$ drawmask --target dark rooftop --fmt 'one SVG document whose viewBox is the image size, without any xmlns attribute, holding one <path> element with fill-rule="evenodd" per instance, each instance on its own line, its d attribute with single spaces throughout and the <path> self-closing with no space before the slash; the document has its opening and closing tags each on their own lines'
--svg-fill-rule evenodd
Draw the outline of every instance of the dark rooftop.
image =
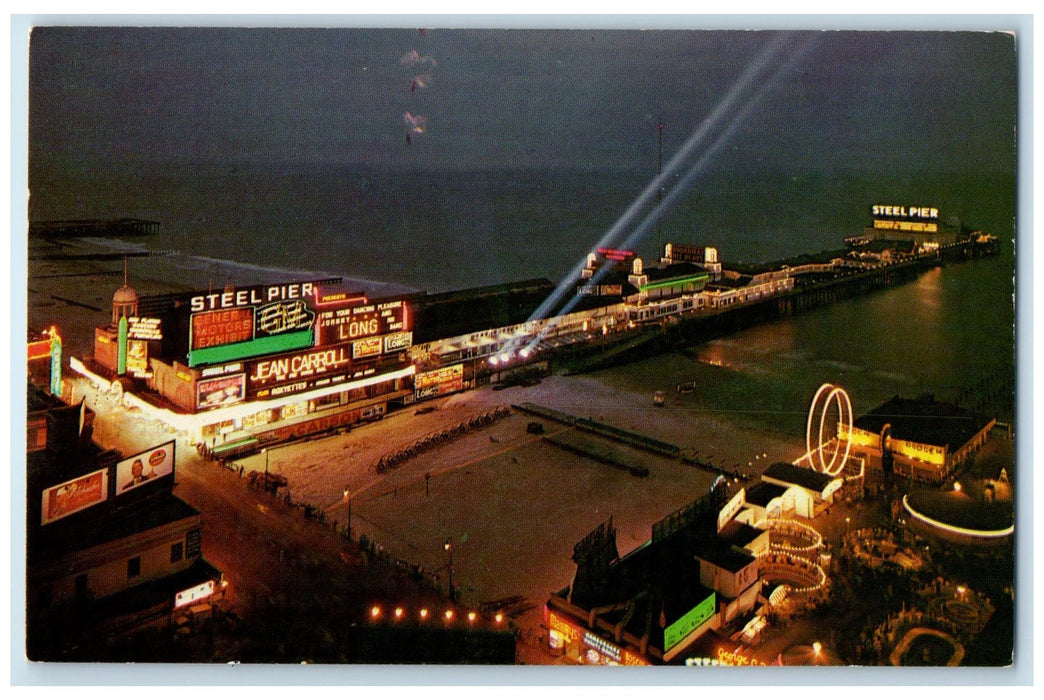
<svg viewBox="0 0 1044 700">
<path fill-rule="evenodd" d="M 789 484 L 793 484 L 815 492 L 820 493 L 833 481 L 838 479 L 805 467 L 801 467 L 785 462 L 776 462 L 764 471 L 763 476 L 775 479 Z"/>
<path fill-rule="evenodd" d="M 697 556 L 701 559 L 732 573 L 736 573 L 755 561 L 755 557 L 741 547 L 734 545 L 727 545 L 723 543 L 718 543 L 714 546 L 709 546 L 701 550 Z"/>
<path fill-rule="evenodd" d="M 767 507 L 770 501 L 783 495 L 786 491 L 786 487 L 773 483 L 761 481 L 745 491 L 745 502 L 762 507 Z"/>
<path fill-rule="evenodd" d="M 893 438 L 931 445 L 948 447 L 950 451 L 957 450 L 989 424 L 989 419 L 961 408 L 954 404 L 935 401 L 933 396 L 925 395 L 915 399 L 904 399 L 896 396 L 854 421 L 854 427 L 873 433 L 880 433 L 886 424 L 891 425 L 890 433 Z"/>
<path fill-rule="evenodd" d="M 724 542 L 741 547 L 748 547 L 760 536 L 766 531 L 735 520 L 730 520 L 717 535 Z"/>
<path fill-rule="evenodd" d="M 91 520 L 89 526 L 85 526 L 84 519 L 71 516 L 39 528 L 29 528 L 30 541 L 27 548 L 30 561 L 42 561 L 71 552 L 118 540 L 136 533 L 199 515 L 198 511 L 171 493 L 167 492 L 145 501 L 137 501 L 125 508 L 117 509 Z"/>
</svg>

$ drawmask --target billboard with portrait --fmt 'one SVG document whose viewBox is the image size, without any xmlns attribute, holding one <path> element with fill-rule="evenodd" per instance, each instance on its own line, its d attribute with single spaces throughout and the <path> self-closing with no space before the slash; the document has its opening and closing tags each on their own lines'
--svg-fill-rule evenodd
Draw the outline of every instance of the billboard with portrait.
<svg viewBox="0 0 1044 700">
<path fill-rule="evenodd" d="M 48 488 L 43 491 L 42 498 L 41 524 L 45 525 L 106 500 L 108 492 L 108 472 L 104 468 Z"/>
<path fill-rule="evenodd" d="M 117 463 L 116 468 L 116 491 L 117 495 L 130 491 L 143 484 L 173 473 L 174 463 L 175 442 L 172 440 L 139 453 Z"/>
</svg>

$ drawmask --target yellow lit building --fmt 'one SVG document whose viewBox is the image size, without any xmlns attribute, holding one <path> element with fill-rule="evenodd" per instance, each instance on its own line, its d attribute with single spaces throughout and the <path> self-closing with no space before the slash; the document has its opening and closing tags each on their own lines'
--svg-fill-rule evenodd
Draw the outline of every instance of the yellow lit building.
<svg viewBox="0 0 1044 700">
<path fill-rule="evenodd" d="M 978 416 L 953 404 L 935 401 L 931 394 L 915 399 L 904 399 L 896 396 L 854 421 L 851 432 L 852 454 L 866 458 L 870 464 L 880 465 L 883 470 L 919 480 L 931 482 L 943 481 L 962 463 L 986 442 L 995 423 L 995 419 Z M 849 436 L 845 426 L 840 426 L 841 440 Z"/>
</svg>

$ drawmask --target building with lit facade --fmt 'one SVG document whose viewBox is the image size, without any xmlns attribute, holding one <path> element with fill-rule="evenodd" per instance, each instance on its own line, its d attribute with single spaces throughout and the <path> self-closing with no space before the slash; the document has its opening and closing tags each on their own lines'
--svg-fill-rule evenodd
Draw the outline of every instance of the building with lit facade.
<svg viewBox="0 0 1044 700">
<path fill-rule="evenodd" d="M 369 299 L 362 294 L 345 291 L 337 279 L 230 288 L 215 292 L 195 292 L 139 297 L 127 284 L 114 295 L 111 324 L 96 329 L 93 358 L 70 360 L 70 366 L 100 388 L 122 394 L 124 403 L 156 417 L 219 456 L 232 447 L 248 452 L 264 444 L 380 418 L 392 402 L 412 401 L 414 368 L 406 354 L 412 344 L 409 308 L 403 298 Z"/>
<path fill-rule="evenodd" d="M 95 414 L 82 402 L 69 406 L 30 383 L 28 392 L 26 592 L 27 652 L 31 660 L 60 660 L 77 647 L 98 649 L 111 640 L 146 626 L 170 624 L 173 612 L 209 606 L 215 594 L 222 592 L 221 574 L 203 559 L 201 545 L 202 522 L 199 512 L 174 496 L 174 440 L 126 458 L 116 451 L 103 449 L 91 440 Z"/>
<path fill-rule="evenodd" d="M 943 481 L 989 439 L 990 432 L 996 423 L 995 419 L 982 417 L 951 403 L 935 401 L 933 396 L 925 395 L 915 399 L 903 399 L 897 395 L 854 421 L 851 432 L 852 455 L 866 457 L 869 464 L 878 465 L 885 471 L 928 482 Z"/>
<path fill-rule="evenodd" d="M 565 655 L 578 663 L 602 665 L 682 664 L 703 636 L 739 622 L 759 605 L 761 583 L 759 555 L 769 552 L 769 532 L 734 518 L 743 501 L 741 492 L 726 502 L 726 487 L 722 481 L 709 493 L 654 524 L 652 539 L 624 556 L 618 555 L 612 519 L 597 528 L 573 548 L 577 571 L 571 586 L 548 600 L 546 613 L 552 654 Z"/>
</svg>

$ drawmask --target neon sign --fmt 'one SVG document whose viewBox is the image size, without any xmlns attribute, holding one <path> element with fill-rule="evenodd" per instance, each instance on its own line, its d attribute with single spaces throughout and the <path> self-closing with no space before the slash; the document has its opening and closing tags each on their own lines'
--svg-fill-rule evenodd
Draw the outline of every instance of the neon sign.
<svg viewBox="0 0 1044 700">
<path fill-rule="evenodd" d="M 299 299 L 313 296 L 317 283 L 310 282 L 281 285 L 261 286 L 210 294 L 193 296 L 190 300 L 190 308 L 192 312 L 198 312 L 210 310 L 225 309 L 264 304 L 272 301 Z"/>
<path fill-rule="evenodd" d="M 919 219 L 937 219 L 939 215 L 939 209 L 928 207 L 885 205 L 872 205 L 872 215 L 877 216 L 910 219 L 914 218 Z"/>
<path fill-rule="evenodd" d="M 194 350 L 252 340 L 254 331 L 254 307 L 246 307 L 234 309 L 192 314 L 190 328 L 190 348 Z"/>
<path fill-rule="evenodd" d="M 678 619 L 664 629 L 664 651 L 668 651 L 682 641 L 688 635 L 709 619 L 714 614 L 716 607 L 716 594 L 712 591 L 710 595 Z"/>
<path fill-rule="evenodd" d="M 279 381 L 291 380 L 300 377 L 324 373 L 350 364 L 350 353 L 348 347 L 339 347 L 329 349 L 280 357 L 268 360 L 263 360 L 253 363 L 253 369 L 249 378 L 252 383 L 263 384 Z"/>
<path fill-rule="evenodd" d="M 317 345 L 321 346 L 386 334 L 397 334 L 406 330 L 406 308 L 401 300 L 377 304 L 365 304 L 348 307 L 319 311 L 316 325 Z"/>
<path fill-rule="evenodd" d="M 290 331 L 310 328 L 315 315 L 306 308 L 304 300 L 299 299 L 291 302 L 275 302 L 258 308 L 256 312 L 256 323 L 257 331 L 270 335 L 274 335 Z"/>
</svg>

